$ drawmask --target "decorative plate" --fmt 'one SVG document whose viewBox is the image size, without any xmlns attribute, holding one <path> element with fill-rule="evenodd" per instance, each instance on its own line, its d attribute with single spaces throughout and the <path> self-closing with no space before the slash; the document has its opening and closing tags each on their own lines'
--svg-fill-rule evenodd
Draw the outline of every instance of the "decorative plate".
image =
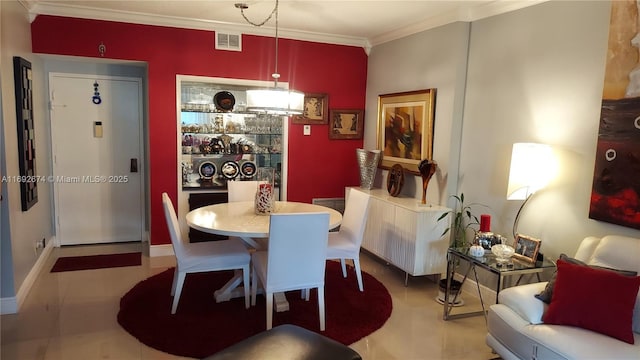
<svg viewBox="0 0 640 360">
<path fill-rule="evenodd" d="M 221 175 L 227 179 L 231 180 L 238 176 L 240 171 L 239 167 L 237 163 L 233 161 L 227 161 L 222 164 L 221 169 Z"/>
<path fill-rule="evenodd" d="M 241 174 L 247 178 L 251 178 L 255 175 L 257 168 L 255 163 L 251 161 L 244 161 L 240 166 L 240 170 Z"/>
<path fill-rule="evenodd" d="M 225 112 L 228 112 L 233 110 L 235 103 L 235 99 L 234 95 L 230 92 L 226 91 L 221 91 L 216 93 L 214 97 L 214 102 L 217 110 Z"/>
<path fill-rule="evenodd" d="M 211 180 L 216 173 L 217 170 L 215 164 L 209 161 L 205 161 L 200 164 L 200 165 L 198 169 L 201 179 L 206 180 Z"/>
</svg>

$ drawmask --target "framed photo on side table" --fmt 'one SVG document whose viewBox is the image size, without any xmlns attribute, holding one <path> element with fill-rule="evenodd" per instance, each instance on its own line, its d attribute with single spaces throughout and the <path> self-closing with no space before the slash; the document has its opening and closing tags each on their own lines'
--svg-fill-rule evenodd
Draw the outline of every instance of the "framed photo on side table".
<svg viewBox="0 0 640 360">
<path fill-rule="evenodd" d="M 519 259 L 532 263 L 536 261 L 540 246 L 541 240 L 520 234 L 516 234 L 516 238 L 514 246 L 515 252 L 513 256 Z"/>
<path fill-rule="evenodd" d="M 435 97 L 436 89 L 426 89 L 414 91 L 379 95 L 378 100 L 378 148 L 383 154 L 380 167 L 384 169 L 390 169 L 394 164 L 398 163 L 402 165 L 406 171 L 419 176 L 418 164 L 423 160 L 432 160 L 433 150 L 433 131 L 435 111 Z"/>
<path fill-rule="evenodd" d="M 329 115 L 328 110 L 328 94 L 315 93 L 317 94 L 305 94 L 303 114 L 292 117 L 292 124 L 327 124 Z"/>
<path fill-rule="evenodd" d="M 331 139 L 363 139 L 364 122 L 364 118 L 363 116 L 364 110 L 336 110 L 332 109 L 330 112 L 329 137 Z"/>
</svg>

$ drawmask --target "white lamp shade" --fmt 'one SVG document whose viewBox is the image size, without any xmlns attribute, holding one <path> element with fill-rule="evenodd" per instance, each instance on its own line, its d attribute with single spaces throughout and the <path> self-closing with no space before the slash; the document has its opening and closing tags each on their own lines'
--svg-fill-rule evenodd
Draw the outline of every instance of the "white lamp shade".
<svg viewBox="0 0 640 360">
<path fill-rule="evenodd" d="M 304 94 L 298 91 L 274 88 L 272 89 L 262 89 L 248 90 L 246 91 L 247 99 L 247 111 L 260 112 L 283 115 L 302 114 L 304 106 Z"/>
<path fill-rule="evenodd" d="M 555 173 L 555 161 L 551 146 L 543 144 L 531 143 L 515 143 L 513 146 L 508 185 L 507 196 L 507 200 L 524 200 L 537 191 L 545 187 L 549 182 Z"/>
</svg>

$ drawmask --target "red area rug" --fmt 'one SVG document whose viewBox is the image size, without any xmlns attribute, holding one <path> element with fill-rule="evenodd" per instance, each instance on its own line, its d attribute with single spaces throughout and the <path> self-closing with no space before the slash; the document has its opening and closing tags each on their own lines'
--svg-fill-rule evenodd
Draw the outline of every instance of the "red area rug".
<svg viewBox="0 0 640 360">
<path fill-rule="evenodd" d="M 59 257 L 50 272 L 58 272 L 95 269 L 119 267 L 132 266 L 136 266 L 141 265 L 141 252 L 134 252 L 132 253 L 109 254 L 103 255 L 80 256 L 66 257 Z"/>
<path fill-rule="evenodd" d="M 265 296 L 258 295 L 256 305 L 245 310 L 243 298 L 235 298 L 228 302 L 216 303 L 212 293 L 232 277 L 232 271 L 189 274 L 186 279 L 176 314 L 170 315 L 172 298 L 170 294 L 174 269 L 172 268 L 137 284 L 121 299 L 118 320 L 121 326 L 140 341 L 151 347 L 174 355 L 198 358 L 206 357 L 248 337 L 266 330 Z M 319 328 L 317 297 L 314 289 L 308 302 L 302 300 L 299 291 L 288 292 L 286 296 L 290 304 L 290 311 L 273 313 L 273 327 L 283 324 L 294 324 L 322 334 L 346 345 L 353 343 L 380 328 L 392 313 L 392 299 L 383 284 L 367 273 L 363 272 L 364 292 L 359 292 L 354 271 L 349 267 L 348 279 L 343 278 L 339 263 L 328 260 L 325 282 L 326 330 L 322 333 Z"/>
</svg>

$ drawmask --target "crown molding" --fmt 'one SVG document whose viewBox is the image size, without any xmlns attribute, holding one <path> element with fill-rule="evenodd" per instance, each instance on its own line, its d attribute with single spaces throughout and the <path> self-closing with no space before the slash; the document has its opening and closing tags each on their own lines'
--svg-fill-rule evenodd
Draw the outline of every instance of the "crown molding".
<svg viewBox="0 0 640 360">
<path fill-rule="evenodd" d="M 431 17 L 421 22 L 412 24 L 374 37 L 370 41 L 372 46 L 374 46 L 402 38 L 431 29 L 451 23 L 461 21 L 461 17 L 459 11 L 454 11 L 434 17 Z"/>
<path fill-rule="evenodd" d="M 275 33 L 275 27 L 256 27 L 249 25 L 216 21 L 203 19 L 196 19 L 135 12 L 101 9 L 75 5 L 50 3 L 36 3 L 29 9 L 33 19 L 38 15 L 46 15 L 121 22 L 199 30 L 229 32 L 252 35 L 273 37 Z M 278 37 L 299 40 L 367 48 L 370 47 L 369 42 L 364 38 L 311 32 L 279 28 Z"/>
<path fill-rule="evenodd" d="M 404 27 L 369 39 L 372 47 L 383 43 L 395 40 L 428 30 L 441 26 L 456 22 L 470 22 L 535 5 L 551 0 L 516 0 L 512 1 L 496 0 L 488 3 L 481 3 L 471 8 L 465 10 L 461 8 L 457 10 L 452 11 L 428 18 L 423 21 L 409 25 Z"/>
<path fill-rule="evenodd" d="M 33 0 L 17 0 L 29 10 L 31 22 L 38 15 L 47 15 L 120 22 L 190 29 L 210 31 L 217 31 L 262 36 L 273 37 L 276 28 L 270 27 L 257 27 L 246 24 L 224 22 L 202 19 L 195 19 L 154 14 L 94 8 L 83 6 L 48 2 L 44 3 Z M 479 2 L 477 6 L 463 10 L 453 11 L 428 18 L 421 22 L 409 25 L 396 30 L 379 35 L 369 39 L 365 38 L 279 28 L 279 37 L 290 39 L 340 45 L 362 47 L 368 55 L 371 47 L 451 23 L 460 21 L 469 22 L 539 4 L 551 0 L 496 0 L 489 2 Z"/>
<path fill-rule="evenodd" d="M 471 9 L 469 13 L 469 21 L 473 21 L 513 11 L 547 2 L 552 0 L 514 0 L 512 1 L 495 1 L 488 3 L 484 3 Z"/>
<path fill-rule="evenodd" d="M 28 10 L 34 7 L 34 5 L 36 2 L 36 0 L 18 0 L 18 3 Z"/>
</svg>

